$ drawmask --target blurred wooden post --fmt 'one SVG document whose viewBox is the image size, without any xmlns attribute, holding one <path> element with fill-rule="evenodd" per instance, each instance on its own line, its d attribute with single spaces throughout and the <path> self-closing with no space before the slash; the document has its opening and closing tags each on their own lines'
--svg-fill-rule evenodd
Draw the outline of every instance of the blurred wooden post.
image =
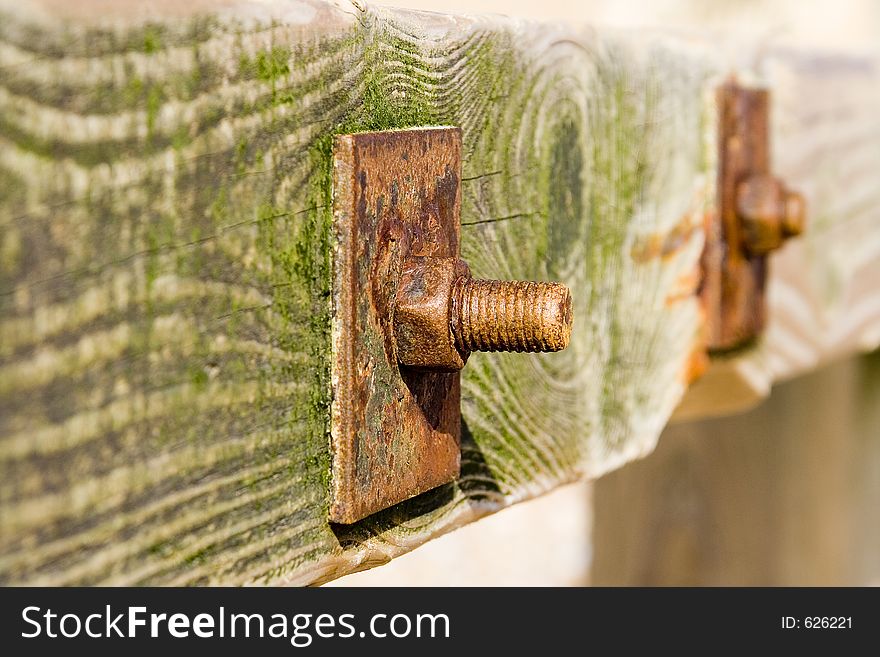
<svg viewBox="0 0 880 657">
<path fill-rule="evenodd" d="M 661 437 L 657 450 L 651 456 L 600 479 L 594 486 L 594 542 L 593 583 L 600 585 L 864 585 L 880 583 L 880 529 L 876 518 L 880 507 L 880 351 L 871 355 L 838 363 L 777 387 L 769 400 L 745 415 L 670 426 Z"/>
</svg>

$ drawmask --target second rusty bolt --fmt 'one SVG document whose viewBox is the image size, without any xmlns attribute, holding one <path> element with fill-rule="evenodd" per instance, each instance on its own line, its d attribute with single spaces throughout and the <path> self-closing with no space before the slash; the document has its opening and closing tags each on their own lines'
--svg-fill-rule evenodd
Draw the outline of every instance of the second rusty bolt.
<svg viewBox="0 0 880 657">
<path fill-rule="evenodd" d="M 750 176 L 737 186 L 736 209 L 743 226 L 745 247 L 753 254 L 765 254 L 780 247 L 785 239 L 798 236 L 803 232 L 805 220 L 805 203 L 801 194 L 789 190 L 779 179 L 769 175 L 763 174 Z"/>
</svg>

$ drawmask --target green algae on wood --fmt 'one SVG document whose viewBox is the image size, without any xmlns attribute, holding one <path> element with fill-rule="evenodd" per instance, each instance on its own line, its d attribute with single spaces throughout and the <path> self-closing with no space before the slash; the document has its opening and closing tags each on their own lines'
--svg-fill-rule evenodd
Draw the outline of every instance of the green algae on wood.
<svg viewBox="0 0 880 657">
<path fill-rule="evenodd" d="M 660 40 L 649 45 L 665 58 L 661 69 L 652 66 L 644 43 L 556 26 L 521 27 L 515 21 L 443 17 L 302 2 L 302 23 L 268 12 L 260 17 L 206 8 L 191 16 L 105 24 L 82 16 L 46 22 L 8 3 L 0 4 L 0 53 L 18 63 L 0 69 L 0 110 L 11 109 L 0 124 L 0 180 L 21 181 L 21 192 L 0 192 L 1 274 L 0 376 L 10 376 L 0 398 L 0 580 L 10 583 L 185 583 L 316 582 L 383 561 L 456 526 L 585 474 L 593 475 L 650 448 L 685 386 L 679 374 L 698 339 L 699 309 L 678 287 L 697 266 L 701 239 L 693 230 L 674 253 L 636 264 L 629 255 L 634 245 L 702 220 L 704 82 L 713 73 L 704 59 Z M 463 371 L 462 479 L 342 529 L 328 524 L 332 220 L 331 147 L 335 134 L 421 125 L 458 125 L 464 134 L 462 252 L 478 276 L 564 280 L 575 290 L 576 330 L 568 351 L 548 356 L 478 354 Z M 677 92 L 665 100 L 657 89 L 671 79 Z M 646 363 L 663 375 L 644 376 Z M 51 80 L 64 80 L 63 97 Z"/>
</svg>

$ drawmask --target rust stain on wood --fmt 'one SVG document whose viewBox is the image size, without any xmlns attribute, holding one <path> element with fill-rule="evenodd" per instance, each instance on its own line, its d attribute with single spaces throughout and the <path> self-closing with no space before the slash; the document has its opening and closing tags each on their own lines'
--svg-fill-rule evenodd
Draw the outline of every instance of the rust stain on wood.
<svg viewBox="0 0 880 657">
<path fill-rule="evenodd" d="M 666 261 L 678 255 L 691 244 L 697 234 L 707 235 L 712 226 L 713 217 L 709 212 L 698 215 L 687 213 L 670 230 L 649 234 L 638 239 L 630 249 L 630 255 L 635 263 L 643 264 L 656 260 Z M 705 266 L 702 260 L 683 272 L 675 280 L 664 300 L 665 306 L 670 307 L 697 299 L 702 320 L 701 324 L 705 327 L 707 315 L 705 294 L 703 294 Z M 707 351 L 707 332 L 704 328 L 696 337 L 689 354 L 679 374 L 686 387 L 702 376 L 708 368 L 710 360 Z"/>
<path fill-rule="evenodd" d="M 393 315 L 405 260 L 414 256 L 458 258 L 460 221 L 461 137 L 458 128 L 430 128 L 345 135 L 336 138 L 334 157 L 334 218 L 335 234 L 333 300 L 333 397 L 331 413 L 332 472 L 330 520 L 348 524 L 456 478 L 460 468 L 460 388 L 458 372 L 419 371 L 399 367 Z"/>
<path fill-rule="evenodd" d="M 698 292 L 701 284 L 703 275 L 699 268 L 694 268 L 694 270 L 688 271 L 676 278 L 673 285 L 665 298 L 665 306 L 671 307 L 683 301 L 693 299 Z M 704 304 L 700 303 L 701 309 Z"/>
<path fill-rule="evenodd" d="M 683 370 L 683 381 L 686 387 L 690 385 L 702 377 L 708 370 L 711 360 L 706 348 L 705 339 L 698 339 L 691 351 Z"/>
<path fill-rule="evenodd" d="M 669 231 L 662 233 L 654 233 L 635 242 L 630 250 L 630 254 L 635 262 L 644 263 L 654 259 L 666 260 L 676 255 L 689 244 L 695 233 L 704 228 L 703 224 L 695 222 L 692 215 L 687 214 Z"/>
</svg>

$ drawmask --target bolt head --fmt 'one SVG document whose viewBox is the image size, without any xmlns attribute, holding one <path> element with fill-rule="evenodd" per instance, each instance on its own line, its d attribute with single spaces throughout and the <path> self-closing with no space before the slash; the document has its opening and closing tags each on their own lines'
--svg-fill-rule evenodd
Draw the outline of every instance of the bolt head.
<svg viewBox="0 0 880 657">
<path fill-rule="evenodd" d="M 788 190 L 780 180 L 768 175 L 755 175 L 745 180 L 737 187 L 737 211 L 742 223 L 744 245 L 752 254 L 765 254 L 780 247 L 785 239 L 800 235 L 804 230 L 806 210 L 806 205 L 802 194 Z"/>
<path fill-rule="evenodd" d="M 453 284 L 460 277 L 470 278 L 470 271 L 466 264 L 457 258 L 411 257 L 405 262 L 398 287 L 394 320 L 398 362 L 402 365 L 419 369 L 442 371 L 458 371 L 464 366 L 468 355 L 460 353 L 455 346 L 450 324 L 450 301 Z"/>
</svg>

